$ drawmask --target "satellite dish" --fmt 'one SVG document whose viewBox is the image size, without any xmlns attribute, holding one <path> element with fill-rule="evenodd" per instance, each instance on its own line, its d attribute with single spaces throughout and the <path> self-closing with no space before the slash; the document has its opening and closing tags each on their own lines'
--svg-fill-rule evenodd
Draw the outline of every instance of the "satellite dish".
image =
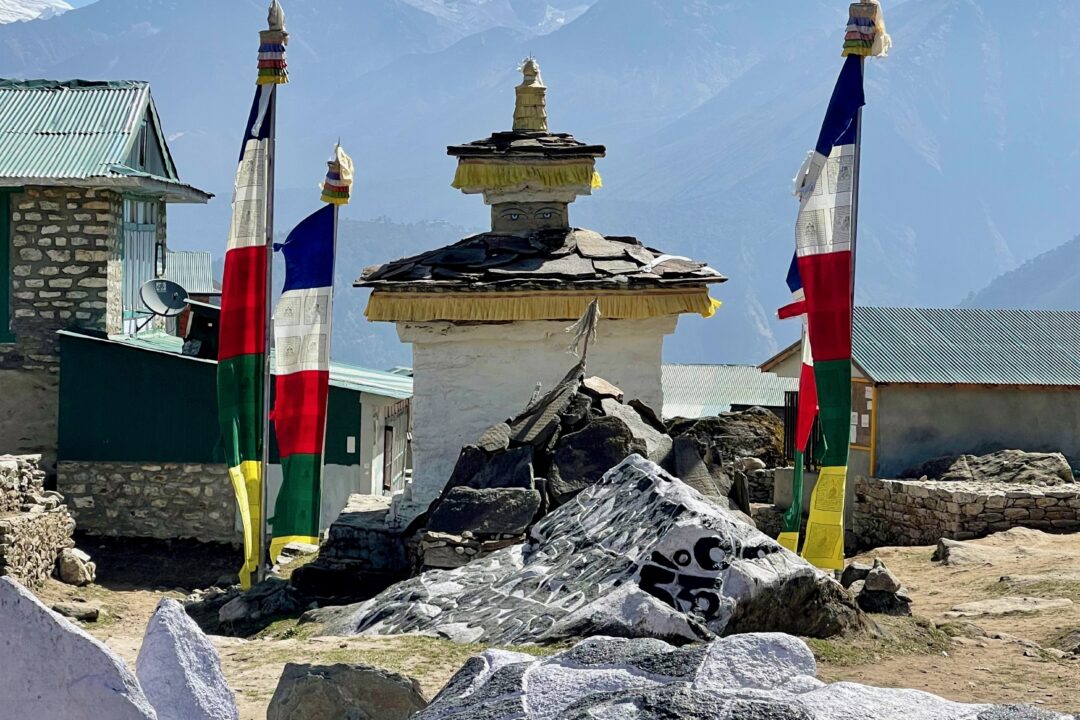
<svg viewBox="0 0 1080 720">
<path fill-rule="evenodd" d="M 140 297 L 143 303 L 154 316 L 173 317 L 181 314 L 188 304 L 188 292 L 176 282 L 160 278 L 147 281 L 140 287 Z"/>
</svg>

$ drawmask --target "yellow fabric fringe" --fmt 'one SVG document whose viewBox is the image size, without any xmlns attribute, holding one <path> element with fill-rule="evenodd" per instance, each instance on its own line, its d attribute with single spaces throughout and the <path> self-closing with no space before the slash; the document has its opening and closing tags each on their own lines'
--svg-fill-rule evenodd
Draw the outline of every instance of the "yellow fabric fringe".
<svg viewBox="0 0 1080 720">
<path fill-rule="evenodd" d="M 261 508 L 262 498 L 261 461 L 244 461 L 238 466 L 229 468 L 228 472 L 240 512 L 243 533 L 244 563 L 238 572 L 242 589 L 247 590 L 252 586 L 251 576 L 257 571 L 261 555 L 262 531 L 262 515 Z"/>
<path fill-rule="evenodd" d="M 477 189 L 498 190 L 518 187 L 530 182 L 536 182 L 547 188 L 570 187 L 588 185 L 593 189 L 602 188 L 602 178 L 591 163 L 574 163 L 546 165 L 505 164 L 487 163 L 471 163 L 461 162 L 458 166 L 452 186 L 457 189 Z"/>
<path fill-rule="evenodd" d="M 465 321 L 488 322 L 542 320 L 577 320 L 592 300 L 599 297 L 603 317 L 611 319 L 640 319 L 696 312 L 706 318 L 713 316 L 722 303 L 710 297 L 705 289 L 688 290 L 632 291 L 602 291 L 590 293 L 580 291 L 435 293 L 373 292 L 364 313 L 369 321 Z"/>
</svg>

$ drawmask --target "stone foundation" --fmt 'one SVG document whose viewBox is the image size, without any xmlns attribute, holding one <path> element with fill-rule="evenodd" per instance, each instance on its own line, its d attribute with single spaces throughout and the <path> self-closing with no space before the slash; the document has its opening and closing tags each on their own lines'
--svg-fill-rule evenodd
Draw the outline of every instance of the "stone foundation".
<svg viewBox="0 0 1080 720">
<path fill-rule="evenodd" d="M 38 586 L 53 573 L 60 550 L 73 546 L 74 522 L 58 493 L 43 491 L 44 474 L 39 468 L 39 456 L 0 457 L 0 575 L 11 575 L 27 586 Z"/>
<path fill-rule="evenodd" d="M 204 542 L 239 543 L 240 535 L 235 526 L 235 504 L 225 465 L 218 464 L 182 464 L 82 462 L 62 461 L 58 467 L 58 488 L 65 498 L 82 531 L 97 535 L 167 539 L 188 538 Z"/>
<path fill-rule="evenodd" d="M 407 576 L 410 565 L 404 541 L 399 532 L 389 527 L 387 521 L 391 500 L 388 496 L 350 495 L 347 505 L 329 528 L 327 540 L 321 546 L 319 556 L 311 563 L 296 570 L 293 575 L 293 584 L 307 594 L 317 597 L 339 597 L 362 598 L 373 596 L 395 582 Z"/>
<path fill-rule="evenodd" d="M 1019 526 L 1053 532 L 1066 532 L 1080 529 L 1080 484 L 1065 484 L 1049 487 L 1007 483 L 944 482 L 924 480 L 878 480 L 858 477 L 855 486 L 854 538 L 859 548 L 893 545 L 906 546 L 935 544 L 942 537 L 959 540 L 970 539 Z"/>
</svg>

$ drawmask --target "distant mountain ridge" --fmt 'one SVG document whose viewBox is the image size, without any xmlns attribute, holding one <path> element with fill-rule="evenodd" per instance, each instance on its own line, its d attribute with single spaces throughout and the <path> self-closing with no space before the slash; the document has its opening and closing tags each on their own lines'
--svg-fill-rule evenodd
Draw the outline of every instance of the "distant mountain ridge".
<svg viewBox="0 0 1080 720">
<path fill-rule="evenodd" d="M 538 56 L 548 91 L 550 127 L 609 148 L 599 166 L 605 188 L 571 205 L 571 222 L 609 234 L 633 234 L 654 247 L 704 260 L 732 279 L 713 292 L 725 305 L 712 320 L 686 317 L 665 347 L 667 361 L 757 363 L 796 337 L 798 324 L 776 322 L 774 310 L 788 300 L 784 277 L 794 243 L 795 200 L 790 196 L 790 180 L 816 137 L 839 67 L 845 5 L 823 0 L 784 3 L 782 13 L 753 0 L 284 0 L 290 32 L 290 84 L 280 91 L 276 227 L 289 228 L 314 208 L 325 155 L 338 135 L 357 161 L 357 191 L 343 218 L 392 217 L 365 230 L 365 264 L 385 261 L 432 247 L 445 236 L 417 229 L 434 219 L 462 229 L 487 226 L 488 208 L 448 187 L 455 167 L 444 148 L 509 127 L 519 59 L 530 53 Z M 1048 0 L 1036 4 L 966 0 L 904 0 L 885 7 L 895 47 L 889 58 L 867 61 L 857 298 L 863 304 L 953 306 L 997 276 L 1015 269 L 1080 229 L 1080 133 L 1080 96 L 1067 90 L 1080 84 L 1080 2 Z M 182 177 L 219 195 L 210 205 L 169 209 L 170 242 L 176 247 L 223 252 L 239 133 L 252 93 L 256 31 L 265 19 L 263 0 L 103 0 L 52 19 L 0 26 L 0 75 L 149 79 Z M 351 362 L 375 364 L 374 344 L 338 340 Z M 337 331 L 364 334 L 359 290 L 346 289 L 356 325 L 339 322 Z"/>
<path fill-rule="evenodd" d="M 988 309 L 1012 308 L 1038 310 L 1080 310 L 1080 234 L 1071 240 L 1026 262 L 1019 267 L 996 278 L 980 291 L 971 294 L 961 303 L 961 307 Z"/>
<path fill-rule="evenodd" d="M 72 6 L 63 0 L 0 0 L 0 24 L 39 19 L 47 19 L 71 10 Z"/>
</svg>

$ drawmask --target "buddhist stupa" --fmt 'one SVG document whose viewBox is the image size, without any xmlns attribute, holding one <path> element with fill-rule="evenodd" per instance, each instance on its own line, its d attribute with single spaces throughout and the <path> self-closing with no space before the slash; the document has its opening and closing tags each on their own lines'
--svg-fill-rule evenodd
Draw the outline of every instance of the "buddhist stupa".
<svg viewBox="0 0 1080 720">
<path fill-rule="evenodd" d="M 644 246 L 634 237 L 606 237 L 595 231 L 571 227 L 569 204 L 602 186 L 595 164 L 606 149 L 548 129 L 545 88 L 537 61 L 528 57 L 521 66 L 523 81 L 517 86 L 512 130 L 447 149 L 459 162 L 453 185 L 466 194 L 480 194 L 491 209 L 491 230 L 451 245 L 367 269 L 355 285 L 373 289 L 365 314 L 370 321 L 396 322 L 400 339 L 413 345 L 413 483 L 399 503 L 404 521 L 423 510 L 441 493 L 463 445 L 474 442 L 485 429 L 521 411 L 538 385 L 549 390 L 577 360 L 568 351 L 567 326 L 578 319 L 593 299 L 598 299 L 601 318 L 596 342 L 589 348 L 588 373 L 601 376 L 658 411 L 662 408 L 661 363 L 663 338 L 674 331 L 681 313 L 712 315 L 718 303 L 710 298 L 707 285 L 726 279 L 707 265 Z"/>
</svg>

